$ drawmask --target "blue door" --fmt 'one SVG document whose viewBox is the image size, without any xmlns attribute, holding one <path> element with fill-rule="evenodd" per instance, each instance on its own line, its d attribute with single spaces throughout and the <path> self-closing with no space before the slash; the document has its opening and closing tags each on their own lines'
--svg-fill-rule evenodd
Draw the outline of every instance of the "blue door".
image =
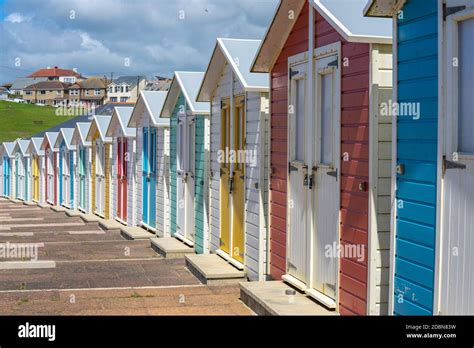
<svg viewBox="0 0 474 348">
<path fill-rule="evenodd" d="M 143 190 L 143 202 L 142 221 L 150 227 L 155 228 L 156 226 L 156 129 L 152 128 L 143 128 L 143 149 L 142 153 L 143 157 L 142 182 Z"/>
<path fill-rule="evenodd" d="M 403 18 L 398 19 L 397 33 L 398 43 L 398 103 L 405 103 L 409 105 L 419 105 L 420 115 L 404 115 L 397 118 L 397 141 L 396 146 L 398 171 L 396 197 L 397 201 L 395 254 L 395 262 L 393 310 L 395 315 L 433 315 L 436 229 L 436 222 L 438 107 L 438 1 L 408 0 L 403 9 Z"/>
<path fill-rule="evenodd" d="M 69 204 L 71 208 L 74 208 L 74 153 L 71 151 L 69 151 L 69 170 L 70 174 L 69 179 L 70 187 Z"/>
<path fill-rule="evenodd" d="M 8 157 L 4 157 L 3 160 L 3 174 L 4 178 L 3 185 L 3 195 L 6 196 L 10 196 L 10 160 Z"/>
<path fill-rule="evenodd" d="M 63 141 L 60 146 L 59 163 L 59 199 L 60 205 L 61 205 L 66 202 L 63 202 L 63 171 L 64 159 L 63 161 L 65 149 L 64 144 L 65 146 L 64 141 Z"/>
</svg>

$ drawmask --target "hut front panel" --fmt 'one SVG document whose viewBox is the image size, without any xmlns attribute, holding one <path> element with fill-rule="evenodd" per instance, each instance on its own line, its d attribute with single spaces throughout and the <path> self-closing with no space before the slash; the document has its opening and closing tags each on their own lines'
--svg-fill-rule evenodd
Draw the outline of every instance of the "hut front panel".
<svg viewBox="0 0 474 348">
<path fill-rule="evenodd" d="M 195 169 L 194 173 L 195 177 L 194 200 L 194 204 L 195 210 L 194 215 L 195 237 L 195 251 L 200 254 L 204 253 L 205 247 L 205 212 L 207 177 L 208 166 L 206 162 L 205 135 L 206 117 L 202 116 L 195 116 L 195 147 L 194 145 L 195 153 L 195 163 L 194 165 Z"/>
<path fill-rule="evenodd" d="M 397 117 L 397 164 L 404 164 L 404 174 L 397 174 L 396 191 L 397 208 L 396 225 L 394 293 L 389 295 L 394 297 L 394 315 L 432 315 L 434 299 L 435 245 L 436 240 L 437 176 L 438 112 L 438 5 L 436 1 L 408 0 L 403 8 L 403 19 L 398 19 L 397 30 L 397 54 L 398 60 L 397 103 L 417 103 L 421 111 L 419 120 L 409 116 Z"/>
<path fill-rule="evenodd" d="M 170 233 L 173 237 L 177 231 L 177 138 L 178 118 L 177 116 L 180 111 L 180 107 L 185 105 L 185 99 L 183 94 L 180 94 L 177 101 L 171 117 L 170 124 Z"/>
<path fill-rule="evenodd" d="M 286 231 L 287 217 L 287 187 L 288 165 L 288 111 L 288 57 L 308 51 L 308 4 L 305 4 L 275 64 L 271 73 L 271 120 L 270 124 L 271 130 L 270 162 L 271 166 L 270 189 L 270 272 L 273 279 L 280 279 L 286 272 L 286 243 L 287 235 Z"/>
<path fill-rule="evenodd" d="M 169 217 L 168 213 L 169 195 L 169 188 L 166 186 L 169 185 L 169 151 L 168 153 L 169 145 L 169 136 L 168 138 L 169 130 L 166 128 L 157 128 L 157 149 L 156 153 L 157 173 L 157 193 L 156 197 L 157 217 L 157 224 L 156 228 L 159 236 L 166 236 L 169 232 Z"/>
</svg>

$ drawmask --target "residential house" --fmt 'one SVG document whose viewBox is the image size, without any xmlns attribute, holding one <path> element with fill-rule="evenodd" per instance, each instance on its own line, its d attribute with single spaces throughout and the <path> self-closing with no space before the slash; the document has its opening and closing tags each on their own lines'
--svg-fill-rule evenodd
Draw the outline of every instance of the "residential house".
<svg viewBox="0 0 474 348">
<path fill-rule="evenodd" d="M 144 90 L 147 84 L 146 78 L 143 76 L 123 76 L 114 80 L 108 85 L 107 102 L 122 102 L 135 103 L 138 99 L 141 90 Z"/>
<path fill-rule="evenodd" d="M 92 77 L 82 81 L 76 82 L 69 87 L 69 105 L 77 105 L 80 103 L 90 106 L 94 105 L 95 106 L 102 105 L 106 96 L 106 83 L 104 79 L 96 77 Z"/>
<path fill-rule="evenodd" d="M 78 73 L 74 70 L 68 69 L 63 69 L 56 66 L 54 67 L 49 67 L 42 69 L 36 71 L 26 78 L 45 78 L 48 80 L 58 81 L 66 83 L 73 83 L 86 79 L 82 75 Z"/>
<path fill-rule="evenodd" d="M 10 93 L 15 94 L 19 97 L 23 97 L 24 93 L 23 89 L 34 84 L 38 82 L 46 81 L 49 80 L 45 77 L 39 77 L 35 78 L 18 78 L 13 82 L 11 87 L 10 88 Z"/>
<path fill-rule="evenodd" d="M 56 81 L 45 81 L 39 82 L 24 88 L 24 100 L 29 103 L 33 103 L 53 106 L 62 104 L 68 101 L 69 84 L 60 81 Z"/>
</svg>

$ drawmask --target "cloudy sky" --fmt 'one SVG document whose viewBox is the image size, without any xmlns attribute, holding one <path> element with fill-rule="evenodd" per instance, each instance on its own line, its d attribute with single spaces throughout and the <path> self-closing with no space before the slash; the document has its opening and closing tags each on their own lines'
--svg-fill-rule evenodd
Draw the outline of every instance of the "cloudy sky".
<svg viewBox="0 0 474 348">
<path fill-rule="evenodd" d="M 271 20 L 278 0 L 71 0 L 0 0 L 0 83 L 8 82 L 43 67 L 52 66 L 75 68 L 86 76 L 121 75 L 133 75 L 142 74 L 148 76 L 158 75 L 171 76 L 174 70 L 204 71 L 206 67 L 217 37 L 261 39 Z"/>
</svg>

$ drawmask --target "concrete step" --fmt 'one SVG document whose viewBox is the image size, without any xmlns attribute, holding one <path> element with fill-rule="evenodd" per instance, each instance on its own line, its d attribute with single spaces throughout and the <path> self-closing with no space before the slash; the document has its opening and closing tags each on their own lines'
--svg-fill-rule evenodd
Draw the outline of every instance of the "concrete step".
<svg viewBox="0 0 474 348">
<path fill-rule="evenodd" d="M 51 206 L 51 210 L 55 211 L 56 212 L 66 212 L 68 209 L 64 207 L 60 206 Z"/>
<path fill-rule="evenodd" d="M 151 233 L 142 228 L 137 226 L 133 227 L 122 226 L 120 229 L 120 233 L 122 237 L 128 240 L 142 240 L 149 239 L 154 237 L 154 234 Z"/>
<path fill-rule="evenodd" d="M 151 238 L 151 248 L 156 252 L 165 258 L 172 259 L 183 258 L 187 254 L 194 254 L 194 249 L 185 244 L 179 240 L 175 238 L 169 237 L 164 238 Z"/>
<path fill-rule="evenodd" d="M 100 217 L 94 214 L 81 214 L 80 217 L 83 221 L 88 222 L 98 222 L 102 220 Z"/>
<path fill-rule="evenodd" d="M 37 206 L 41 208 L 48 208 L 52 206 L 47 203 L 43 202 L 41 203 L 37 203 Z"/>
<path fill-rule="evenodd" d="M 71 217 L 76 217 L 81 216 L 82 213 L 80 211 L 76 210 L 68 210 L 64 213 L 68 216 Z"/>
<path fill-rule="evenodd" d="M 119 230 L 125 226 L 114 219 L 109 219 L 105 220 L 101 219 L 99 222 L 99 226 L 100 226 L 106 230 Z"/>
<path fill-rule="evenodd" d="M 27 206 L 36 206 L 37 204 L 35 202 L 31 201 L 24 201 L 23 204 Z"/>
<path fill-rule="evenodd" d="M 241 282 L 246 281 L 246 273 L 236 268 L 219 256 L 215 254 L 204 254 L 200 255 L 194 254 L 185 255 L 185 260 L 187 268 L 204 284 L 211 285 L 220 285 L 240 283 Z"/>
<path fill-rule="evenodd" d="M 240 299 L 253 311 L 259 315 L 270 315 L 274 316 L 291 315 L 339 315 L 335 310 L 330 310 L 313 300 L 304 293 L 292 287 L 281 281 L 268 281 L 264 282 L 249 282 L 240 284 Z"/>
</svg>

